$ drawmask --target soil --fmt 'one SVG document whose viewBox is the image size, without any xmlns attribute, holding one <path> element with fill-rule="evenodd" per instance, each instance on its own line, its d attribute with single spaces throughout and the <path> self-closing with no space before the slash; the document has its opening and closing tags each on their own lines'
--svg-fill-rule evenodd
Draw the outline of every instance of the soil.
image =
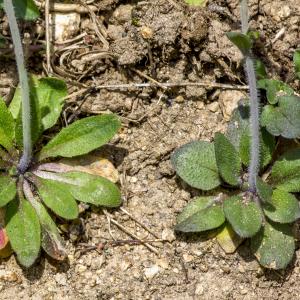
<svg viewBox="0 0 300 300">
<path fill-rule="evenodd" d="M 170 155 L 175 148 L 190 141 L 200 139 L 211 140 L 216 132 L 226 130 L 227 122 L 233 109 L 241 98 L 245 97 L 245 91 L 236 89 L 222 90 L 208 85 L 170 88 L 166 89 L 158 87 L 106 89 L 84 89 L 91 86 L 150 82 L 147 76 L 158 82 L 180 83 L 205 81 L 236 85 L 245 85 L 240 52 L 226 39 L 225 32 L 239 29 L 239 19 L 238 0 L 208 1 L 205 8 L 188 7 L 184 2 L 175 0 L 130 1 L 106 0 L 94 0 L 92 4 L 100 7 L 95 16 L 98 21 L 98 34 L 90 18 L 93 14 L 82 14 L 80 25 L 75 34 L 86 33 L 83 43 L 71 50 L 56 51 L 53 56 L 54 72 L 68 80 L 70 94 L 83 90 L 81 94 L 69 98 L 64 113 L 65 119 L 72 120 L 90 114 L 113 112 L 119 115 L 123 124 L 122 131 L 103 151 L 118 168 L 124 208 L 165 242 L 150 242 L 157 254 L 144 246 L 133 243 L 128 235 L 109 221 L 100 208 L 84 207 L 79 219 L 65 227 L 64 236 L 67 244 L 68 260 L 59 263 L 52 260 L 43 253 L 31 269 L 22 269 L 13 256 L 0 262 L 0 285 L 1 299 L 214 299 L 298 299 L 300 295 L 299 283 L 300 269 L 298 257 L 300 252 L 296 250 L 295 261 L 284 271 L 272 271 L 261 268 L 250 252 L 248 241 L 244 242 L 234 254 L 226 255 L 214 240 L 201 235 L 176 235 L 173 230 L 177 215 L 192 197 L 200 193 L 189 187 L 176 177 L 169 160 Z M 300 0 L 249 0 L 251 9 L 251 27 L 261 34 L 255 46 L 255 55 L 264 62 L 271 77 L 286 81 L 299 91 L 299 83 L 293 73 L 292 57 L 295 49 L 300 46 Z M 5 55 L 1 52 L 0 90 L 3 97 L 9 102 L 15 80 L 15 66 L 8 50 Z M 156 239 L 120 209 L 110 211 L 113 219 L 143 240 Z M 34 45 L 40 45 L 38 40 L 44 40 L 44 23 L 42 18 L 36 23 L 23 23 L 23 33 L 31 33 L 30 42 Z M 41 62 L 45 62 L 45 52 L 28 54 L 29 71 L 40 75 L 45 74 Z M 9 36 L 6 19 L 2 14 L 0 32 L 5 36 Z M 82 57 L 88 57 L 91 53 L 102 53 L 98 58 L 81 61 Z M 113 242 L 113 238 L 127 243 Z M 276 36 L 283 29 L 284 34 Z M 105 37 L 101 43 L 99 36 Z M 63 47 L 56 44 L 58 50 Z"/>
</svg>

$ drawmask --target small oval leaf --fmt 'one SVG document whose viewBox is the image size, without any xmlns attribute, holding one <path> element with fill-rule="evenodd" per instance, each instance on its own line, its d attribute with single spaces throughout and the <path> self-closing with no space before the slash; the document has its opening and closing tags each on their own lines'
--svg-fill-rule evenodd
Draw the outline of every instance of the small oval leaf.
<svg viewBox="0 0 300 300">
<path fill-rule="evenodd" d="M 283 82 L 278 80 L 268 79 L 263 79 L 258 81 L 258 87 L 261 89 L 266 90 L 268 102 L 271 104 L 275 104 L 277 103 L 280 96 L 291 96 L 294 94 L 294 90 L 288 85 Z"/>
<path fill-rule="evenodd" d="M 244 199 L 240 196 L 234 196 L 225 200 L 223 205 L 224 211 L 226 218 L 232 226 L 236 233 L 242 237 L 250 237 L 255 235 L 259 230 L 262 224 L 262 214 L 260 209 L 256 203 L 248 199 Z"/>
<path fill-rule="evenodd" d="M 39 161 L 48 157 L 55 157 L 60 156 L 67 157 L 71 157 L 85 154 L 107 143 L 117 132 L 120 126 L 120 122 L 116 116 L 112 114 L 106 114 L 108 115 L 94 116 L 85 118 L 75 122 L 60 131 L 41 151 L 39 157 Z"/>
<path fill-rule="evenodd" d="M 244 240 L 244 238 L 240 237 L 232 228 L 230 224 L 226 222 L 216 237 L 218 243 L 225 253 L 229 254 L 234 253 L 239 246 Z"/>
<path fill-rule="evenodd" d="M 176 231 L 187 232 L 198 232 L 210 230 L 216 228 L 220 226 L 224 223 L 225 219 L 223 211 L 219 203 L 217 204 L 218 198 L 210 197 L 199 197 L 190 203 L 177 218 L 177 224 L 175 228 Z"/>
<path fill-rule="evenodd" d="M 273 165 L 271 174 L 270 179 L 271 184 L 277 188 L 289 192 L 300 192 L 300 149 L 294 149 L 283 154 Z"/>
<path fill-rule="evenodd" d="M 28 201 L 24 200 L 19 201 L 15 200 L 9 203 L 7 207 L 6 216 L 6 228 L 7 232 L 12 248 L 16 252 L 18 260 L 22 265 L 26 267 L 30 267 L 34 263 L 37 258 L 39 254 L 41 242 L 41 230 L 39 221 L 35 211 Z"/>
<path fill-rule="evenodd" d="M 239 32 L 229 32 L 225 34 L 227 35 L 227 36 L 230 41 L 237 46 L 244 56 L 248 55 L 251 49 L 252 45 L 251 38 L 247 35 L 243 34 Z"/>
<path fill-rule="evenodd" d="M 215 155 L 214 146 L 213 144 L 208 142 L 202 141 L 197 141 L 186 144 L 179 148 L 172 154 L 171 158 L 171 162 L 179 177 L 180 177 L 192 187 L 204 190 L 210 190 L 220 185 L 221 181 L 218 172 Z"/>
<path fill-rule="evenodd" d="M 267 217 L 273 221 L 281 223 L 291 223 L 297 220 L 300 216 L 300 209 L 298 200 L 295 196 L 283 190 L 275 189 L 273 192 L 271 200 L 265 203 L 263 207 L 265 213 Z"/>
<path fill-rule="evenodd" d="M 269 105 L 264 106 L 261 117 L 261 122 L 262 126 L 265 126 L 268 131 L 273 135 L 278 136 L 280 135 L 286 138 L 300 138 L 300 97 L 294 96 L 283 96 L 278 98 L 278 106 L 276 107 Z"/>
<path fill-rule="evenodd" d="M 224 181 L 231 185 L 235 186 L 239 184 L 240 175 L 241 167 L 241 160 L 238 153 L 234 147 L 226 137 L 226 136 L 220 133 L 215 134 L 214 144 L 216 161 L 219 172 Z"/>
<path fill-rule="evenodd" d="M 251 239 L 251 247 L 252 251 L 258 260 L 260 264 L 267 268 L 276 269 L 282 269 L 286 268 L 289 263 L 292 259 L 294 255 L 295 248 L 295 244 L 291 226 L 287 224 L 274 223 L 270 221 Z"/>
</svg>

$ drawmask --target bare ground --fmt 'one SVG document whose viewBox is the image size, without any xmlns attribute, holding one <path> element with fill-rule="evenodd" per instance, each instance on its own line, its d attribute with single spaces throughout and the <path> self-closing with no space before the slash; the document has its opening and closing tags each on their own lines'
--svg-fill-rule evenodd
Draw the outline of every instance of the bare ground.
<svg viewBox="0 0 300 300">
<path fill-rule="evenodd" d="M 124 200 L 123 207 L 165 242 L 150 242 L 156 252 L 141 245 L 133 244 L 130 237 L 108 220 L 101 210 L 93 207 L 85 210 L 77 221 L 68 225 L 65 234 L 69 256 L 66 262 L 58 263 L 50 259 L 43 253 L 34 267 L 24 271 L 17 263 L 14 256 L 0 263 L 0 283 L 1 299 L 228 299 L 298 299 L 300 295 L 299 287 L 300 269 L 298 261 L 299 251 L 290 267 L 284 271 L 271 271 L 262 269 L 250 253 L 247 240 L 234 255 L 225 255 L 214 239 L 208 240 L 202 235 L 177 235 L 173 232 L 176 216 L 191 198 L 200 192 L 191 189 L 175 176 L 168 159 L 175 148 L 189 141 L 199 139 L 211 140 L 217 131 L 224 131 L 232 108 L 244 95 L 242 90 L 221 90 L 207 85 L 197 87 L 178 87 L 166 90 L 155 87 L 114 90 L 105 89 L 89 90 L 78 97 L 70 97 L 65 113 L 67 118 L 110 111 L 120 115 L 124 128 L 104 151 L 117 167 L 121 176 L 120 184 Z M 67 71 L 72 80 L 88 86 L 93 85 L 149 82 L 144 74 L 160 82 L 216 82 L 241 86 L 245 84 L 240 60 L 241 56 L 225 37 L 224 32 L 238 29 L 238 1 L 208 1 L 209 9 L 192 9 L 175 0 L 158 0 L 127 3 L 120 1 L 97 1 L 93 2 L 102 9 L 96 14 L 102 17 L 102 26 L 109 49 L 99 42 L 88 17 L 82 16 L 80 32 L 87 32 L 89 37 L 85 42 L 86 48 L 69 52 L 66 60 L 59 64 L 59 59 L 53 61 L 60 70 Z M 295 49 L 300 46 L 299 26 L 300 22 L 299 0 L 290 1 L 250 0 L 252 16 L 251 26 L 262 34 L 256 46 L 256 55 L 264 61 L 270 75 L 286 81 L 299 91 L 299 83 L 295 80 L 292 70 L 292 56 Z M 121 210 L 109 211 L 113 219 L 143 240 L 157 239 L 141 227 Z M 5 59 L 0 74 L 2 95 L 8 97 L 14 77 L 13 61 Z M 100 49 L 105 56 L 83 64 L 78 63 L 78 58 Z M 29 60 L 31 71 L 41 74 L 42 68 L 35 64 L 38 59 L 32 56 Z M 84 88 L 70 86 L 70 93 Z M 0 27 L 5 34 L 6 23 L 4 19 Z M 283 27 L 286 31 L 276 39 L 276 35 Z M 124 245 L 112 240 L 128 240 Z"/>
</svg>

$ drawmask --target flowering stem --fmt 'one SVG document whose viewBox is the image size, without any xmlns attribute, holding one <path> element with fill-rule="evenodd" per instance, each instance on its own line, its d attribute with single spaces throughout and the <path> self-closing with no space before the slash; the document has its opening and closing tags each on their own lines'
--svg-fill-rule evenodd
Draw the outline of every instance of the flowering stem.
<svg viewBox="0 0 300 300">
<path fill-rule="evenodd" d="M 251 193 L 256 193 L 256 179 L 258 175 L 259 170 L 260 158 L 260 136 L 259 113 L 259 96 L 257 86 L 256 76 L 255 71 L 255 65 L 251 56 L 251 51 L 247 52 L 249 53 L 244 54 L 245 58 L 245 71 L 248 81 L 249 87 L 250 109 L 250 136 L 251 140 L 250 153 L 249 178 L 248 180 Z M 242 29 L 242 34 L 247 34 L 249 25 L 248 22 L 249 15 L 248 10 L 247 0 L 240 0 L 240 9 Z"/>
<path fill-rule="evenodd" d="M 20 34 L 17 22 L 14 8 L 11 0 L 4 0 L 4 9 L 7 15 L 8 21 L 13 42 L 19 78 L 21 94 L 22 102 L 22 116 L 23 138 L 23 152 L 22 156 L 18 165 L 18 171 L 22 174 L 26 171 L 30 163 L 32 156 L 32 149 L 31 126 L 30 121 L 31 117 L 31 113 L 30 100 L 28 78 L 27 71 L 25 67 L 25 63 L 24 56 Z"/>
</svg>

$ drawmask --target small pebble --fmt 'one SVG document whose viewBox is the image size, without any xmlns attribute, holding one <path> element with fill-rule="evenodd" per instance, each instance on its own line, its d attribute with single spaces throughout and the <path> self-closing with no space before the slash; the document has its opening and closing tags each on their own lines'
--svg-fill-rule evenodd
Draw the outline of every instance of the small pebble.
<svg viewBox="0 0 300 300">
<path fill-rule="evenodd" d="M 213 102 L 209 104 L 208 103 L 207 108 L 212 112 L 217 112 L 219 108 L 219 103 L 217 102 Z"/>
<path fill-rule="evenodd" d="M 176 238 L 174 233 L 173 230 L 169 229 L 170 228 L 165 228 L 162 232 L 162 239 L 165 240 L 170 241 L 168 242 L 173 242 Z"/>
<path fill-rule="evenodd" d="M 86 271 L 87 269 L 87 267 L 83 265 L 77 265 L 77 269 L 78 273 L 82 273 Z"/>
<path fill-rule="evenodd" d="M 145 269 L 144 273 L 147 279 L 151 279 L 157 274 L 160 272 L 160 267 L 156 265 L 154 265 L 148 268 L 145 268 Z"/>
</svg>

